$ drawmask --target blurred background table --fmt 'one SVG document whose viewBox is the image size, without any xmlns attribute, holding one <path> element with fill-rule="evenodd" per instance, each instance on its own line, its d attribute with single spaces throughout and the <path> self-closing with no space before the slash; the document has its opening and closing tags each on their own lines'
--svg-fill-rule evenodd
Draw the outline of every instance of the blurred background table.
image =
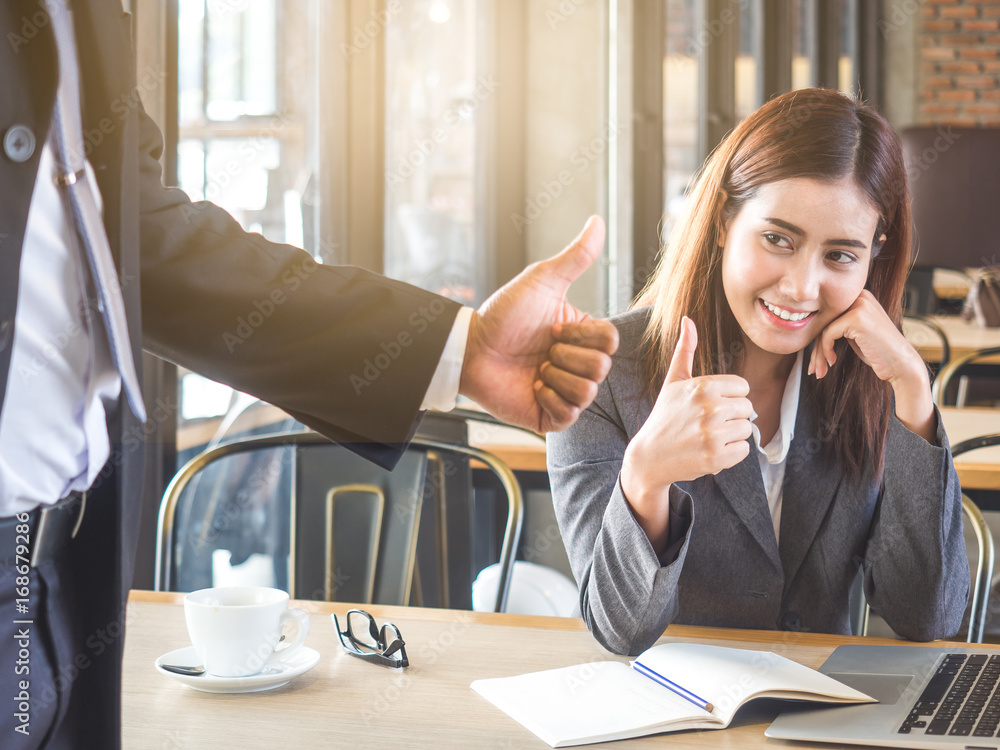
<svg viewBox="0 0 1000 750">
<path fill-rule="evenodd" d="M 932 320 L 940 326 L 947 336 L 950 344 L 952 361 L 975 350 L 1000 346 L 1000 328 L 986 328 L 976 325 L 974 321 L 967 321 L 958 316 L 938 316 L 930 316 Z M 904 320 L 903 329 L 907 339 L 917 350 L 926 362 L 935 363 L 941 360 L 942 346 L 939 338 L 928 328 L 908 320 Z M 1000 363 L 1000 357 L 995 357 L 988 362 Z"/>
<path fill-rule="evenodd" d="M 508 463 L 516 472 L 545 472 L 546 453 L 544 440 L 530 436 L 522 431 L 489 425 L 470 427 L 470 444 L 490 450 Z M 946 431 L 952 444 L 977 436 L 1000 432 L 1000 409 L 944 407 L 941 411 Z M 1000 446 L 977 450 L 956 459 L 956 468 L 964 488 L 1000 490 Z"/>
<path fill-rule="evenodd" d="M 941 413 L 946 432 L 952 445 L 971 438 L 1000 432 L 1000 409 L 971 407 L 967 408 L 943 407 Z M 1000 490 L 1000 446 L 978 449 L 955 458 L 955 467 L 964 490 Z"/>
</svg>

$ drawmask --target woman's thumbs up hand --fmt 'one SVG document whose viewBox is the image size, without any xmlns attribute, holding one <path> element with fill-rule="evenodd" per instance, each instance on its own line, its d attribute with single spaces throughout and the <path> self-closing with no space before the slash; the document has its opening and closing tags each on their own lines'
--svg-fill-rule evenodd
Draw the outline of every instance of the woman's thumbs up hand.
<svg viewBox="0 0 1000 750">
<path fill-rule="evenodd" d="M 668 493 L 671 484 L 717 473 L 738 464 L 748 455 L 753 407 L 748 397 L 749 385 L 743 377 L 728 374 L 693 377 L 693 365 L 698 337 L 695 323 L 685 316 L 666 377 L 647 421 L 631 441 L 625 452 L 621 474 L 622 489 L 639 522 L 658 553 L 665 547 L 669 514 Z"/>
</svg>

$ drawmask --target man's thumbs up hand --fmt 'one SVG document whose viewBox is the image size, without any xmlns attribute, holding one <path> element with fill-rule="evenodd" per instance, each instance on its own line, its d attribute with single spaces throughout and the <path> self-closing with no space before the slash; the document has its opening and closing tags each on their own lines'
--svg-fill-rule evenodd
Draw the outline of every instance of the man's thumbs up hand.
<svg viewBox="0 0 1000 750">
<path fill-rule="evenodd" d="M 593 319 L 567 302 L 568 287 L 600 256 L 605 236 L 604 221 L 595 216 L 566 248 L 551 258 L 531 265 L 495 293 L 473 314 L 460 380 L 460 391 L 502 420 L 540 432 L 557 431 L 569 427 L 596 397 L 599 385 L 611 369 L 612 357 L 618 346 L 618 331 L 610 321 Z"/>
</svg>

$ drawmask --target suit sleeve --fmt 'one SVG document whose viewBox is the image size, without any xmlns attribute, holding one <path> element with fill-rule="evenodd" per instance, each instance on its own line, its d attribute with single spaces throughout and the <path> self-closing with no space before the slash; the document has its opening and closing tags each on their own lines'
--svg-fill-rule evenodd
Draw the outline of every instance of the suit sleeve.
<svg viewBox="0 0 1000 750">
<path fill-rule="evenodd" d="M 616 653 L 637 655 L 659 638 L 678 611 L 678 581 L 687 551 L 694 508 L 689 495 L 675 486 L 670 487 L 670 541 L 661 561 L 634 517 L 620 486 L 619 475 L 628 438 L 617 415 L 607 378 L 597 398 L 569 430 L 548 435 L 548 463 L 554 507 L 569 560 L 580 590 L 581 613 L 589 629 L 602 645 Z"/>
<path fill-rule="evenodd" d="M 163 188 L 158 160 L 163 148 L 162 136 L 149 118 L 140 111 L 140 213 L 142 308 L 145 347 L 155 354 L 283 408 L 304 423 L 381 464 L 394 465 L 419 422 L 419 409 L 460 305 L 412 286 L 354 267 L 336 267 L 316 263 L 307 252 L 245 232 L 229 214 L 209 202 L 193 202 L 180 190 Z"/>
<path fill-rule="evenodd" d="M 951 637 L 961 626 L 970 587 L 970 574 L 963 532 L 961 490 L 940 416 L 935 407 L 937 422 L 936 444 L 932 445 L 903 426 L 895 416 L 891 416 L 886 448 L 884 480 L 866 551 L 864 582 L 865 593 L 873 611 L 880 615 L 897 634 L 908 639 L 923 641 Z"/>
</svg>

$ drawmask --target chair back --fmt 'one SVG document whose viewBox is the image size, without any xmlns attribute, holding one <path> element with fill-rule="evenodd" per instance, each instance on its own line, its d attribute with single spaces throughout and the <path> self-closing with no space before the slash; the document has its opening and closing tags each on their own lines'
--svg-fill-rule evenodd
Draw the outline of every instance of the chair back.
<svg viewBox="0 0 1000 750">
<path fill-rule="evenodd" d="M 394 470 L 386 472 L 315 432 L 283 432 L 224 443 L 195 457 L 177 473 L 164 493 L 159 514 L 155 584 L 157 590 L 189 590 L 213 584 L 211 570 L 221 543 L 242 547 L 232 559 L 240 563 L 256 553 L 273 556 L 275 573 L 273 585 L 288 589 L 292 597 L 403 605 L 410 603 L 425 497 L 444 486 L 428 481 L 428 470 L 448 455 L 479 461 L 496 474 L 508 498 L 508 518 L 501 549 L 502 584 L 497 593 L 496 611 L 504 610 L 523 514 L 520 489 L 510 469 L 494 455 L 478 449 L 416 436 Z M 223 462 L 241 459 L 239 481 L 224 483 L 220 496 L 218 476 L 209 484 L 209 494 L 189 491 Z M 471 497 L 434 498 L 434 503 L 471 503 Z"/>
<path fill-rule="evenodd" d="M 941 348 L 941 356 L 933 372 L 932 383 L 936 380 L 937 376 L 949 363 L 951 356 L 951 349 L 948 337 L 944 330 L 932 317 L 928 316 L 910 313 L 905 313 L 903 317 L 904 323 L 908 322 L 914 326 L 918 326 L 918 331 L 925 330 L 929 331 L 931 336 L 939 340 Z M 922 345 L 922 341 L 915 332 L 908 329 L 906 332 L 908 341 L 917 345 Z"/>
<path fill-rule="evenodd" d="M 976 365 L 977 361 L 1000 355 L 1000 347 L 992 347 L 977 350 L 956 358 L 940 369 L 932 385 L 932 398 L 937 406 L 945 406 L 950 386 L 956 377 L 960 377 L 958 393 L 956 395 L 956 406 L 965 406 L 968 387 L 966 376 L 961 372 L 969 367 Z M 989 370 L 995 370 L 996 365 L 991 365 Z M 997 373 L 987 371 L 991 375 L 995 377 Z"/>
<path fill-rule="evenodd" d="M 979 551 L 979 562 L 973 569 L 969 609 L 969 621 L 967 641 L 971 643 L 982 643 L 984 639 L 995 558 L 995 545 L 989 528 L 980 510 L 972 500 L 963 494 L 963 510 L 975 535 Z"/>
<path fill-rule="evenodd" d="M 291 577 L 296 598 L 404 605 L 410 604 L 415 562 L 415 550 L 420 526 L 427 462 L 426 452 L 417 448 L 406 451 L 392 472 L 377 466 L 344 448 L 327 442 L 298 444 L 296 452 L 293 501 L 291 505 Z"/>
</svg>

